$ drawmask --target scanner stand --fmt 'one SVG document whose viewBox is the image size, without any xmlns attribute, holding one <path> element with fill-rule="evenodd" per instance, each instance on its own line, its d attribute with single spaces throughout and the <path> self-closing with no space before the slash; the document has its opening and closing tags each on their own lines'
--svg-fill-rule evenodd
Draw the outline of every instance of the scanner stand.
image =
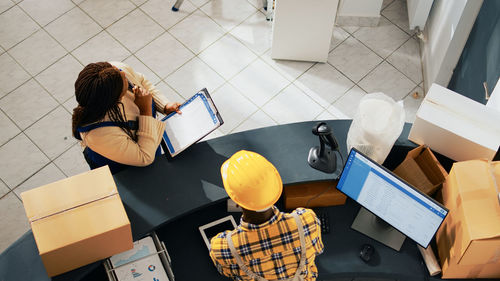
<svg viewBox="0 0 500 281">
<path fill-rule="evenodd" d="M 324 122 L 319 122 L 313 127 L 312 132 L 313 134 L 318 136 L 320 141 L 320 146 L 316 146 L 311 148 L 308 155 L 308 162 L 311 167 L 318 170 L 329 174 L 333 174 L 334 179 L 337 179 L 340 175 L 343 165 L 342 156 L 339 151 L 337 142 L 330 127 Z"/>
</svg>

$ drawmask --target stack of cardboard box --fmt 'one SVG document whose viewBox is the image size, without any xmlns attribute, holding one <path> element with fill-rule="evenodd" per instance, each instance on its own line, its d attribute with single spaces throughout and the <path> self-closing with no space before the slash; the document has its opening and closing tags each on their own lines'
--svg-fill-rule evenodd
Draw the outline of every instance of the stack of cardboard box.
<svg viewBox="0 0 500 281">
<path fill-rule="evenodd" d="M 459 162 L 454 164 L 442 191 L 443 203 L 450 211 L 437 234 L 437 244 L 444 278 L 500 278 L 500 204 L 496 185 L 500 184 L 500 162 L 492 162 L 484 160 L 473 160 L 469 161 Z"/>
</svg>

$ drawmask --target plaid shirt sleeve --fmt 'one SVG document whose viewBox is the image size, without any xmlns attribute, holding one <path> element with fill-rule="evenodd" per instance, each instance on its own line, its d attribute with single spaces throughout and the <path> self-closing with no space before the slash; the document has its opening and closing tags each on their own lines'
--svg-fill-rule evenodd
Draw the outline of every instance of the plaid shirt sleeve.
<svg viewBox="0 0 500 281">
<path fill-rule="evenodd" d="M 313 210 L 309 209 L 301 208 L 297 208 L 297 212 L 302 218 L 303 223 L 309 227 L 309 229 L 312 229 L 311 234 L 311 241 L 316 252 L 316 256 L 322 254 L 324 250 L 324 246 L 322 241 L 321 232 L 321 223 L 316 215 Z"/>
<path fill-rule="evenodd" d="M 232 256 L 228 248 L 227 243 L 226 236 L 227 230 L 215 236 L 211 241 L 211 245 L 210 256 L 213 262 L 219 273 L 225 276 L 232 278 L 236 278 L 231 269 L 229 264 L 226 262 L 232 260 Z"/>
</svg>

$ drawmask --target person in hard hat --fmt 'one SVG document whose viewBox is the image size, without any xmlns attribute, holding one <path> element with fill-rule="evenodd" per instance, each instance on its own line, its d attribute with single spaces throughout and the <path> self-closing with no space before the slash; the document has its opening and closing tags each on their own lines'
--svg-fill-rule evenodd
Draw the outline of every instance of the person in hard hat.
<svg viewBox="0 0 500 281">
<path fill-rule="evenodd" d="M 291 213 L 280 212 L 275 205 L 282 192 L 282 180 L 276 168 L 264 157 L 254 152 L 242 150 L 236 153 L 222 164 L 221 173 L 224 187 L 230 198 L 243 209 L 243 214 L 239 225 L 235 230 L 222 232 L 211 239 L 210 257 L 220 273 L 235 280 L 316 280 L 318 273 L 315 263 L 316 256 L 322 253 L 324 248 L 321 237 L 320 221 L 312 210 L 303 208 L 298 208 Z"/>
</svg>

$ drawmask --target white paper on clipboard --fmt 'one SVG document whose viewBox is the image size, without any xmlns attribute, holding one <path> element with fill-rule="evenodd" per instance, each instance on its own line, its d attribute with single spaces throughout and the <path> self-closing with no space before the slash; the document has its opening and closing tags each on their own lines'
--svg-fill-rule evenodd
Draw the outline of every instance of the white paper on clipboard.
<svg viewBox="0 0 500 281">
<path fill-rule="evenodd" d="M 187 100 L 180 108 L 182 114 L 173 113 L 162 119 L 166 126 L 163 138 L 166 143 L 169 152 L 172 158 L 213 131 L 222 125 L 223 122 L 206 88 L 204 88 Z"/>
</svg>

